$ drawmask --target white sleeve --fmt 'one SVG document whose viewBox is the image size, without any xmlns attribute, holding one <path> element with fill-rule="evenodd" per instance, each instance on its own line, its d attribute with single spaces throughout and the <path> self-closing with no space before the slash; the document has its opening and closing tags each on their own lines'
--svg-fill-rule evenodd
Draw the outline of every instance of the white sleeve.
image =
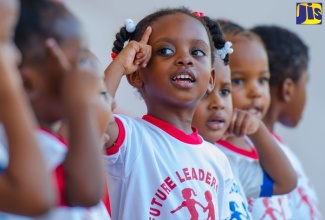
<svg viewBox="0 0 325 220">
<path fill-rule="evenodd" d="M 119 128 L 119 134 L 117 139 L 114 145 L 106 150 L 106 154 L 104 156 L 108 173 L 113 176 L 118 178 L 122 178 L 129 175 L 138 155 L 139 155 L 142 144 L 143 139 L 143 135 L 142 133 L 143 129 L 142 124 L 137 120 L 126 116 L 118 115 L 114 115 Z"/>
</svg>

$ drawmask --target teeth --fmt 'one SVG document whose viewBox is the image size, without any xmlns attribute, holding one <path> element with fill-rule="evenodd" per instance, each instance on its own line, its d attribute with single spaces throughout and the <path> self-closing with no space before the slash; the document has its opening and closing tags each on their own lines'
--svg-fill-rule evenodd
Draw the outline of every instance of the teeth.
<svg viewBox="0 0 325 220">
<path fill-rule="evenodd" d="M 177 76 L 173 78 L 173 80 L 180 79 L 188 79 L 192 81 L 193 80 L 192 77 L 191 77 L 188 75 L 182 75 L 184 74 Z"/>
</svg>

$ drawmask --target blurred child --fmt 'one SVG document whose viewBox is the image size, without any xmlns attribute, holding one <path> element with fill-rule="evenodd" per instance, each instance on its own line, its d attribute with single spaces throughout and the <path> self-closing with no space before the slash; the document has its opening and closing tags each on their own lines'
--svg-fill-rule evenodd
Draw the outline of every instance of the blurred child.
<svg viewBox="0 0 325 220">
<path fill-rule="evenodd" d="M 41 128 L 42 139 L 41 144 L 48 167 L 55 175 L 60 197 L 59 206 L 42 218 L 47 219 L 109 219 L 108 212 L 101 200 L 104 188 L 104 170 L 101 152 L 101 136 L 105 129 L 99 131 L 97 117 L 98 108 L 107 109 L 108 113 L 112 111 L 102 100 L 100 78 L 84 67 L 83 60 L 87 55 L 88 51 L 80 22 L 71 14 L 63 4 L 45 0 L 31 1 L 22 1 L 20 19 L 16 28 L 15 41 L 22 54 L 22 62 L 20 69 L 25 88 Z M 68 140 L 66 141 L 54 134 L 54 125 L 61 120 L 66 120 L 68 129 Z M 109 116 L 105 117 L 106 124 L 109 120 Z"/>
<path fill-rule="evenodd" d="M 268 56 L 262 42 L 257 35 L 230 21 L 219 21 L 226 38 L 233 43 L 234 51 L 231 58 L 230 63 L 232 86 L 232 95 L 233 107 L 247 111 L 260 119 L 265 115 L 270 104 L 270 96 L 268 83 L 270 76 L 268 65 Z M 268 196 L 289 193 L 296 185 L 296 175 L 290 163 L 280 148 L 269 148 L 264 154 L 259 153 L 257 158 L 265 171 L 271 178 L 274 183 L 273 193 Z M 238 152 L 246 152 L 250 153 L 258 148 L 257 144 L 244 137 L 231 137 L 227 138 L 230 147 L 241 150 Z M 290 217 L 290 212 L 288 208 L 288 201 L 281 201 L 281 205 L 277 205 L 278 212 L 274 215 L 281 220 L 281 213 L 288 218 Z M 266 135 L 267 139 L 264 139 L 265 143 L 275 143 L 271 135 Z M 260 219 L 263 214 L 257 216 L 253 214 L 253 219 Z M 273 157 L 274 153 L 274 149 L 278 149 L 278 156 Z M 279 160 L 287 162 L 285 164 L 273 162 Z M 290 183 L 285 181 L 286 177 L 290 179 Z"/>
<path fill-rule="evenodd" d="M 271 104 L 269 109 L 263 119 L 275 140 L 286 154 L 295 170 L 298 177 L 298 181 L 296 189 L 289 194 L 289 202 L 292 215 L 292 219 L 314 220 L 323 219 L 319 207 L 317 195 L 308 177 L 307 176 L 299 159 L 295 154 L 281 139 L 274 131 L 274 125 L 278 122 L 287 127 L 294 127 L 299 123 L 305 105 L 306 93 L 306 85 L 308 78 L 308 65 L 309 59 L 307 46 L 298 35 L 282 27 L 276 26 L 263 26 L 255 26 L 252 31 L 259 35 L 263 41 L 267 50 L 269 61 L 269 66 L 271 75 L 269 83 L 270 84 Z M 259 209 L 263 209 L 263 201 L 258 200 L 254 200 L 253 205 L 253 211 Z"/>
<path fill-rule="evenodd" d="M 0 196 L 0 219 L 8 219 L 8 213 L 30 216 L 36 216 L 47 212 L 54 204 L 56 198 L 54 188 L 51 182 L 51 177 L 45 167 L 45 163 L 35 136 L 33 131 L 36 126 L 35 120 L 24 92 L 22 86 L 17 66 L 20 61 L 20 54 L 12 41 L 12 37 L 18 16 L 19 8 L 19 3 L 15 0 L 0 0 Z"/>
<path fill-rule="evenodd" d="M 214 72 L 212 68 L 214 47 L 209 31 L 203 19 L 194 15 L 187 8 L 174 8 L 160 10 L 147 16 L 136 25 L 128 19 L 117 35 L 112 54 L 115 59 L 108 67 L 105 72 L 107 87 L 110 94 L 114 96 L 122 77 L 126 75 L 130 84 L 139 90 L 146 104 L 148 111 L 146 115 L 141 118 L 133 118 L 116 114 L 116 123 L 108 128 L 110 137 L 107 160 L 108 184 L 112 210 L 112 219 L 205 219 L 213 214 L 207 210 L 214 210 L 215 219 L 225 219 L 229 217 L 228 197 L 233 178 L 229 163 L 224 154 L 211 144 L 203 140 L 198 134 L 196 129 L 191 127 L 192 119 L 196 107 L 200 99 L 207 93 L 212 91 L 214 83 Z M 129 41 L 128 45 L 123 49 L 125 41 Z M 206 194 L 212 195 L 206 201 Z M 205 209 L 212 205 L 213 209 Z"/>
<path fill-rule="evenodd" d="M 219 39 L 216 52 L 217 56 L 214 65 L 216 73 L 216 79 L 213 91 L 204 97 L 199 103 L 194 115 L 193 122 L 193 126 L 197 127 L 204 139 L 214 144 L 222 150 L 227 156 L 231 165 L 235 178 L 230 193 L 230 201 L 229 206 L 231 213 L 231 219 L 252 219 L 248 207 L 246 196 L 253 197 L 266 196 L 270 196 L 274 193 L 273 189 L 275 188 L 280 192 L 283 187 L 288 188 L 293 182 L 290 169 L 274 170 L 275 163 L 284 167 L 289 164 L 282 152 L 270 135 L 266 127 L 260 119 L 246 111 L 236 109 L 232 110 L 232 101 L 231 97 L 232 90 L 230 69 L 228 65 L 228 56 L 232 51 L 230 47 L 231 43 L 224 40 L 226 39 Z M 225 134 L 240 137 L 247 135 L 256 147 L 249 150 L 241 149 L 226 141 L 220 140 Z M 205 19 L 210 27 L 215 26 L 218 31 L 220 26 L 214 21 L 210 20 L 206 17 Z M 289 175 L 285 178 L 278 180 L 277 175 L 285 176 L 286 171 L 289 170 Z M 257 160 L 259 154 L 261 159 L 259 164 Z"/>
</svg>

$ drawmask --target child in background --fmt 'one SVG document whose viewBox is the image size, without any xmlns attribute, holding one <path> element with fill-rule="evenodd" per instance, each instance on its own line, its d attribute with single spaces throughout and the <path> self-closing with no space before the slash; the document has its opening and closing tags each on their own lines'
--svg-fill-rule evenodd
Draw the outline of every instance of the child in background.
<svg viewBox="0 0 325 220">
<path fill-rule="evenodd" d="M 18 16 L 19 8 L 19 3 L 15 0 L 0 0 L 0 211 L 0 219 L 6 219 L 7 214 L 1 212 L 31 216 L 36 216 L 44 213 L 50 209 L 54 204 L 56 199 L 54 188 L 51 182 L 51 178 L 50 173 L 46 171 L 44 159 L 40 150 L 33 131 L 36 127 L 36 123 L 22 86 L 17 65 L 20 63 L 20 54 L 12 41 L 12 37 Z"/>
<path fill-rule="evenodd" d="M 214 48 L 209 31 L 203 19 L 194 15 L 186 8 L 175 8 L 171 9 L 162 9 L 144 18 L 135 26 L 130 20 L 126 20 L 126 27 L 122 27 L 114 43 L 113 54 L 114 60 L 105 71 L 107 87 L 113 97 L 122 78 L 125 74 L 130 84 L 138 89 L 147 105 L 148 113 L 142 118 L 132 118 L 116 114 L 116 123 L 108 128 L 110 138 L 109 147 L 107 151 L 107 162 L 108 184 L 112 210 L 112 219 L 205 219 L 213 214 L 210 210 L 214 210 L 214 219 L 225 219 L 229 217 L 228 197 L 233 178 L 229 162 L 223 153 L 211 144 L 203 140 L 198 134 L 196 129 L 191 127 L 192 119 L 196 107 L 200 99 L 207 93 L 212 91 L 214 83 L 214 72 L 212 65 L 214 58 Z M 211 198 L 206 199 L 207 191 L 211 192 Z M 129 40 L 127 46 L 123 49 L 124 43 Z M 205 207 L 213 205 L 214 209 Z M 201 203 L 202 207 L 194 204 Z"/>
<path fill-rule="evenodd" d="M 221 26 L 227 40 L 231 41 L 236 52 L 232 54 L 230 63 L 232 86 L 232 95 L 233 107 L 238 109 L 245 110 L 261 119 L 266 113 L 270 104 L 270 96 L 268 83 L 270 76 L 268 65 L 268 60 L 267 53 L 261 40 L 257 35 L 230 21 L 218 21 Z M 257 159 L 264 164 L 262 167 L 269 176 L 271 176 L 274 183 L 274 187 L 272 195 L 284 194 L 290 192 L 296 185 L 296 175 L 290 163 L 283 152 L 278 148 L 269 148 L 264 154 L 259 154 Z M 245 137 L 227 137 L 227 144 L 221 144 L 226 148 L 231 149 L 238 149 L 239 156 L 242 152 L 242 157 L 248 154 L 251 154 L 255 147 L 258 149 L 258 147 L 253 145 L 249 139 Z M 276 218 L 281 219 L 285 214 L 285 218 L 290 218 L 290 211 L 288 207 L 288 201 L 281 201 L 281 205 L 273 206 L 278 211 L 275 214 Z M 268 157 L 273 154 L 275 149 L 278 149 L 279 156 L 275 157 Z M 268 143 L 275 143 L 271 135 L 267 135 Z M 279 160 L 286 161 L 286 165 L 279 163 L 273 163 Z M 257 216 L 253 214 L 253 219 L 260 219 L 263 214 Z M 291 179 L 290 183 L 283 181 L 287 178 Z M 285 200 L 285 196 L 280 198 Z M 266 167 L 265 164 L 271 165 Z"/>
<path fill-rule="evenodd" d="M 294 127 L 299 123 L 305 105 L 306 93 L 306 85 L 308 77 L 307 71 L 309 59 L 308 52 L 308 48 L 299 36 L 291 31 L 278 26 L 256 26 L 251 30 L 261 37 L 266 47 L 269 59 L 269 66 L 271 75 L 269 83 L 270 85 L 271 103 L 270 107 L 263 120 L 274 138 L 286 154 L 295 170 L 298 177 L 298 181 L 296 189 L 289 194 L 289 202 L 292 215 L 292 219 L 313 220 L 323 219 L 319 208 L 318 199 L 315 191 L 307 176 L 299 159 L 295 154 L 278 136 L 274 131 L 274 125 L 278 122 L 287 127 Z M 263 205 L 261 200 L 254 200 L 253 205 L 253 211 L 262 207 Z"/>
<path fill-rule="evenodd" d="M 55 179 L 57 183 L 60 197 L 58 206 L 42 218 L 44 219 L 109 219 L 107 210 L 100 200 L 103 194 L 104 186 L 104 170 L 101 152 L 101 136 L 105 129 L 99 131 L 97 117 L 98 107 L 111 111 L 102 101 L 101 92 L 100 78 L 84 67 L 83 59 L 88 56 L 88 51 L 80 22 L 71 14 L 63 4 L 45 0 L 31 1 L 22 0 L 20 17 L 15 34 L 15 41 L 22 54 L 22 62 L 20 66 L 20 71 L 23 78 L 25 89 L 30 100 L 41 128 L 39 132 L 42 134 L 41 145 L 49 170 L 55 173 Z M 53 132 L 54 125 L 61 120 L 66 120 L 68 124 L 68 149 L 66 142 L 56 136 Z M 108 124 L 109 117 L 106 118 Z"/>
<path fill-rule="evenodd" d="M 222 150 L 227 156 L 231 165 L 235 178 L 230 193 L 230 203 L 231 219 L 253 219 L 249 211 L 246 196 L 252 197 L 267 196 L 272 196 L 274 187 L 280 192 L 282 187 L 288 188 L 293 181 L 291 173 L 293 171 L 289 169 L 290 173 L 286 176 L 287 169 L 273 170 L 276 165 L 286 167 L 289 163 L 287 159 L 277 145 L 272 139 L 267 128 L 260 119 L 246 111 L 236 109 L 232 110 L 232 103 L 231 94 L 232 90 L 230 69 L 228 65 L 228 56 L 232 51 L 230 47 L 231 43 L 224 40 L 220 38 L 216 53 L 219 54 L 214 62 L 214 66 L 216 73 L 216 79 L 213 91 L 204 97 L 199 103 L 194 115 L 193 122 L 193 126 L 197 127 L 204 139 L 214 144 Z M 225 141 L 219 140 L 226 134 L 241 137 L 247 134 L 255 146 L 251 151 L 238 148 Z M 217 32 L 219 32 L 219 24 L 205 17 L 207 23 L 211 30 L 214 25 Z M 279 180 L 278 175 L 287 177 Z M 259 164 L 257 159 L 260 154 L 261 159 Z"/>
</svg>

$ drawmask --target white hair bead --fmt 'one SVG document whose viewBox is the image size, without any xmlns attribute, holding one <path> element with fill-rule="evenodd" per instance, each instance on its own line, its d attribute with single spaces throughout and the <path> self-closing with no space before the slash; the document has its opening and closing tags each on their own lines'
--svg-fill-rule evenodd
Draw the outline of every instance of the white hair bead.
<svg viewBox="0 0 325 220">
<path fill-rule="evenodd" d="M 126 19 L 124 23 L 125 26 L 128 33 L 133 33 L 135 31 L 136 27 L 132 19 Z"/>
</svg>

